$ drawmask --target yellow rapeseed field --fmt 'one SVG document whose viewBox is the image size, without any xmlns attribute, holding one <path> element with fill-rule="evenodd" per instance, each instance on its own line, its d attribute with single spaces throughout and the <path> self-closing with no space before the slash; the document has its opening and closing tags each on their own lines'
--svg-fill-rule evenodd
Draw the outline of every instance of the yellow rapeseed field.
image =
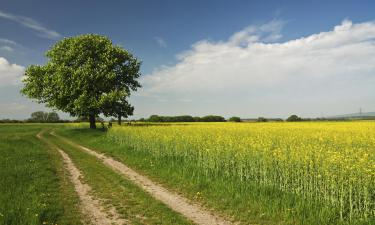
<svg viewBox="0 0 375 225">
<path fill-rule="evenodd" d="M 238 178 L 242 182 L 250 182 L 261 185 L 276 187 L 281 190 L 299 195 L 308 199 L 313 199 L 327 203 L 338 209 L 340 219 L 363 218 L 374 217 L 375 210 L 375 121 L 359 121 L 357 122 L 340 122 L 264 123 L 194 123 L 141 126 L 133 126 L 113 127 L 108 133 L 108 137 L 117 142 L 131 146 L 134 151 L 142 151 L 157 159 L 167 158 L 172 163 L 177 163 L 182 160 L 192 164 L 198 168 L 207 176 Z"/>
</svg>

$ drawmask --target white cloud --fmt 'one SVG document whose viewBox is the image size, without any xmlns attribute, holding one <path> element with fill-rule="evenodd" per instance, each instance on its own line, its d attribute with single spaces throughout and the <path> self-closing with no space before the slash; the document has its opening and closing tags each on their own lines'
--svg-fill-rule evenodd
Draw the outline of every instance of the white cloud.
<svg viewBox="0 0 375 225">
<path fill-rule="evenodd" d="M 14 50 L 12 47 L 8 46 L 1 46 L 0 49 L 3 50 L 10 52 L 13 52 Z"/>
<path fill-rule="evenodd" d="M 181 99 L 191 99 L 192 108 L 203 113 L 208 112 L 213 109 L 220 109 L 215 113 L 220 113 L 248 115 L 287 115 L 293 112 L 309 115 L 318 115 L 322 112 L 335 113 L 345 110 L 355 110 L 361 105 L 368 108 L 374 108 L 375 89 L 375 22 L 370 22 L 355 24 L 348 20 L 344 20 L 340 25 L 335 26 L 333 30 L 319 33 L 297 39 L 284 42 L 276 42 L 281 36 L 281 32 L 284 22 L 275 20 L 260 26 L 250 26 L 234 34 L 226 41 L 213 42 L 205 40 L 195 43 L 189 51 L 183 53 L 178 56 L 179 62 L 173 66 L 165 66 L 142 78 L 143 87 L 139 95 L 145 97 L 162 98 L 174 103 Z M 171 114 L 177 105 L 169 104 L 168 109 Z"/>
<path fill-rule="evenodd" d="M 157 42 L 160 47 L 165 48 L 167 47 L 167 43 L 166 42 L 163 38 L 159 37 L 155 37 L 156 42 Z"/>
<path fill-rule="evenodd" d="M 282 37 L 281 32 L 282 29 L 285 24 L 285 22 L 280 20 L 272 20 L 271 22 L 258 26 L 249 26 L 242 30 L 238 32 L 237 32 L 230 37 L 228 43 L 237 46 L 246 46 L 252 43 L 253 43 L 257 42 L 261 40 L 264 42 L 271 42 L 276 41 Z"/>
<path fill-rule="evenodd" d="M 14 41 L 2 38 L 0 38 L 0 43 L 12 45 L 19 45 Z"/>
<path fill-rule="evenodd" d="M 8 62 L 8 60 L 2 57 L 0 57 L 0 86 L 12 85 L 16 85 L 19 84 L 24 73 L 25 69 L 24 67 L 16 64 L 12 64 Z"/>
<path fill-rule="evenodd" d="M 61 37 L 61 35 L 57 32 L 53 30 L 51 30 L 43 26 L 42 24 L 35 20 L 28 17 L 21 16 L 8 13 L 1 11 L 0 12 L 0 17 L 6 19 L 16 22 L 20 24 L 37 32 L 38 35 L 49 39 L 57 39 Z"/>
</svg>

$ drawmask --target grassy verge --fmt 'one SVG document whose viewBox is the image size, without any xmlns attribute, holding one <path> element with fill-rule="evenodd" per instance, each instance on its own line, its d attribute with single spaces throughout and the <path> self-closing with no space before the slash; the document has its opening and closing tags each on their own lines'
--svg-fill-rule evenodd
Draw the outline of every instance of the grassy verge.
<svg viewBox="0 0 375 225">
<path fill-rule="evenodd" d="M 0 224 L 64 224 L 81 224 L 80 214 L 76 205 L 78 200 L 73 188 L 66 177 L 60 157 L 56 152 L 49 149 L 34 136 L 43 128 L 41 125 L 0 125 Z"/>
<path fill-rule="evenodd" d="M 173 160 L 155 160 L 146 153 L 135 151 L 124 145 L 114 144 L 106 138 L 104 132 L 88 130 L 88 129 L 69 129 L 61 130 L 57 132 L 77 142 L 108 154 L 112 156 L 143 173 L 164 184 L 168 187 L 182 193 L 186 196 L 201 202 L 212 208 L 216 209 L 224 214 L 233 216 L 237 220 L 247 224 L 251 223 L 260 224 L 370 224 L 374 221 L 340 221 L 339 214 L 336 209 L 322 203 L 307 199 L 303 199 L 293 194 L 286 193 L 269 187 L 260 187 L 251 183 L 244 183 L 234 178 L 232 179 L 209 178 L 196 168 L 182 161 L 173 164 Z"/>
<path fill-rule="evenodd" d="M 106 199 L 108 204 L 113 205 L 122 217 L 128 220 L 133 224 L 192 224 L 180 215 L 176 213 L 163 204 L 154 199 L 132 183 L 123 177 L 102 164 L 99 160 L 92 156 L 63 142 L 59 139 L 45 132 L 44 137 L 65 151 L 71 158 L 77 167 L 82 172 L 84 181 L 91 186 L 96 196 L 102 199 Z"/>
</svg>

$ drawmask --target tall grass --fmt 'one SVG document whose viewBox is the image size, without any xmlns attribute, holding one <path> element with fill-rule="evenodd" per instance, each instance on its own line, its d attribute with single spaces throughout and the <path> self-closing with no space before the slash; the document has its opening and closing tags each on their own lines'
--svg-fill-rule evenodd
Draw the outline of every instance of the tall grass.
<svg viewBox="0 0 375 225">
<path fill-rule="evenodd" d="M 359 122 L 339 123 L 325 122 L 323 123 L 251 123 L 238 124 L 229 123 L 213 124 L 203 123 L 186 125 L 176 124 L 169 126 L 132 126 L 114 127 L 107 133 L 107 139 L 120 145 L 130 146 L 131 151 L 143 153 L 156 161 L 161 161 L 176 165 L 181 165 L 181 170 L 186 169 L 185 173 L 194 173 L 199 172 L 200 176 L 225 180 L 236 179 L 245 186 L 238 190 L 239 194 L 252 191 L 251 187 L 255 184 L 260 187 L 271 187 L 287 193 L 292 193 L 305 199 L 322 203 L 337 212 L 337 219 L 344 222 L 361 221 L 373 221 L 375 214 L 375 122 Z"/>
</svg>

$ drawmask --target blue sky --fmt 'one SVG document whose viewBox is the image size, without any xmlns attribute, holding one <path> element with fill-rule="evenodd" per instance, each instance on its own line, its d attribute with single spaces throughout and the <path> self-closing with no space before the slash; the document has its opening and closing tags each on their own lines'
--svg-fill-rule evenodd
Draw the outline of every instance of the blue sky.
<svg viewBox="0 0 375 225">
<path fill-rule="evenodd" d="M 0 4 L 0 67 L 0 97 L 0 118 L 27 118 L 31 112 L 43 108 L 18 94 L 21 87 L 19 80 L 22 70 L 31 64 L 45 64 L 44 52 L 60 38 L 87 33 L 95 33 L 108 36 L 114 43 L 122 45 L 142 60 L 143 88 L 132 96 L 131 101 L 136 108 L 135 118 L 158 114 L 168 115 L 183 114 L 201 115 L 218 114 L 226 116 L 237 115 L 244 117 L 268 116 L 273 117 L 285 117 L 292 113 L 309 116 L 333 115 L 356 111 L 361 107 L 366 111 L 375 111 L 375 94 L 370 88 L 374 86 L 373 49 L 374 37 L 372 31 L 373 27 L 375 4 L 369 1 L 295 1 L 107 1 L 36 1 L 2 0 Z M 293 46 L 297 40 L 304 43 L 299 46 Z"/>
</svg>

